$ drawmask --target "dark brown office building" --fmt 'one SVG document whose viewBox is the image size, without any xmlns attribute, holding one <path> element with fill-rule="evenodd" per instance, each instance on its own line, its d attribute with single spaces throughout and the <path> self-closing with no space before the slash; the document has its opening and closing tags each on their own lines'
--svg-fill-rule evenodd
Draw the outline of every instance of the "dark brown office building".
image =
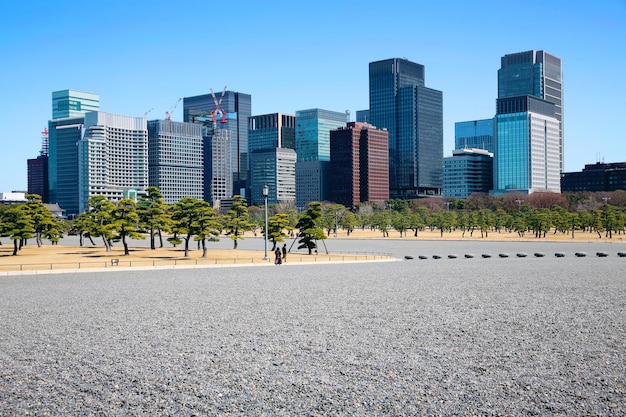
<svg viewBox="0 0 626 417">
<path fill-rule="evenodd" d="M 350 122 L 347 126 L 330 132 L 330 163 L 331 193 L 333 201 L 351 208 L 362 202 L 383 202 L 389 198 L 389 170 L 388 131 L 380 130 L 366 123 Z"/>
<path fill-rule="evenodd" d="M 28 194 L 37 194 L 41 196 L 42 202 L 47 203 L 49 198 L 48 193 L 48 155 L 41 155 L 35 159 L 27 159 L 27 173 L 28 179 L 27 190 Z"/>
</svg>

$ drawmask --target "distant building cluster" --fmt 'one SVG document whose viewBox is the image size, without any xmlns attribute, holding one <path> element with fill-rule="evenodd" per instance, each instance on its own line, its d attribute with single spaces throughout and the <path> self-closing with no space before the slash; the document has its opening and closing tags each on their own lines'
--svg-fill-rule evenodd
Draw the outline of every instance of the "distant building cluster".
<svg viewBox="0 0 626 417">
<path fill-rule="evenodd" d="M 103 195 L 113 201 L 142 194 L 148 186 L 157 186 L 170 205 L 184 197 L 193 197 L 207 201 L 217 208 L 228 207 L 234 195 L 244 196 L 251 205 L 264 204 L 263 187 L 268 185 L 270 204 L 289 204 L 301 209 L 312 201 L 332 201 L 352 208 L 361 203 L 435 196 L 466 198 L 474 192 L 494 193 L 549 191 L 624 188 L 623 165 L 587 166 L 582 173 L 563 173 L 563 99 L 561 59 L 544 51 L 527 51 L 503 56 L 497 78 L 496 114 L 488 119 L 455 122 L 455 148 L 450 157 L 443 158 L 443 92 L 426 87 L 424 66 L 399 57 L 369 63 L 369 108 L 356 111 L 356 122 L 350 120 L 349 113 L 316 108 L 299 110 L 293 115 L 278 113 L 252 115 L 252 95 L 225 89 L 221 92 L 182 98 L 183 122 L 172 121 L 169 112 L 164 120 L 118 115 L 101 111 L 98 94 L 69 90 L 52 92 L 52 117 L 42 135 L 42 149 L 39 157 L 28 160 L 28 193 L 40 194 L 44 202 L 58 204 L 70 218 L 86 210 L 90 196 Z"/>
</svg>

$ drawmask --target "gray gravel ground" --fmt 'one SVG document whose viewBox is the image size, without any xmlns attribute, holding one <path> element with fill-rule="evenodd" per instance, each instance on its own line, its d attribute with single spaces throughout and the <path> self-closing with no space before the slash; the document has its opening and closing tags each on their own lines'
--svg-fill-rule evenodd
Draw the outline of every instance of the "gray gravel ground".
<svg viewBox="0 0 626 417">
<path fill-rule="evenodd" d="M 0 415 L 150 415 L 360 416 L 461 415 L 559 415 L 626 416 L 626 260 L 614 254 L 624 246 L 606 246 L 611 252 L 607 258 L 594 257 L 596 246 L 566 246 L 567 257 L 556 259 L 551 251 L 542 258 L 531 257 L 537 247 L 507 243 L 486 247 L 470 246 L 475 255 L 487 250 L 530 253 L 528 258 L 462 258 L 468 248 L 443 243 L 390 249 L 397 254 L 441 253 L 443 259 L 344 264 L 263 266 L 234 268 L 8 276 L 0 278 Z M 589 257 L 574 258 L 574 250 L 587 250 Z M 444 257 L 455 251 L 458 260 Z"/>
</svg>

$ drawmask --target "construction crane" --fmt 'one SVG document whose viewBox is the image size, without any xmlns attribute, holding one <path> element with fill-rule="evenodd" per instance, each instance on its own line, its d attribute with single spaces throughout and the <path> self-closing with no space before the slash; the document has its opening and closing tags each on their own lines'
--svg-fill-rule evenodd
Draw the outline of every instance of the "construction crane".
<svg viewBox="0 0 626 417">
<path fill-rule="evenodd" d="M 144 118 L 147 117 L 148 114 L 153 110 L 155 109 L 153 108 L 150 109 L 145 112 L 144 113 Z"/>
<path fill-rule="evenodd" d="M 180 97 L 176 103 L 170 110 L 165 112 L 167 121 L 168 120 L 171 120 L 171 116 L 179 103 L 182 99 L 182 97 Z"/>
<path fill-rule="evenodd" d="M 218 101 L 212 88 L 210 89 L 212 97 L 214 101 L 215 106 L 215 110 L 211 112 L 213 123 L 217 123 L 218 114 L 220 118 L 220 123 L 223 124 L 227 123 L 226 112 L 221 109 L 221 103 L 227 89 L 227 86 L 225 86 L 220 98 Z"/>
</svg>

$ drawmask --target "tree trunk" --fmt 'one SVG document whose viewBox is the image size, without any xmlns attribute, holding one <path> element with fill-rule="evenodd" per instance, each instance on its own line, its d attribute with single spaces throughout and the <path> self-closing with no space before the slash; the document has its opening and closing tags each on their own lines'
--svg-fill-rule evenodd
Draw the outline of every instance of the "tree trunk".
<svg viewBox="0 0 626 417">
<path fill-rule="evenodd" d="M 124 249 L 124 255 L 129 255 L 129 251 L 127 242 L 126 241 L 126 237 L 124 234 L 122 237 L 122 241 Z"/>
<path fill-rule="evenodd" d="M 189 235 L 183 240 L 185 240 L 184 245 L 184 256 L 187 257 L 189 256 L 189 240 L 190 236 Z"/>
<path fill-rule="evenodd" d="M 18 240 L 16 239 L 14 239 L 14 249 L 12 255 L 15 256 L 17 255 L 19 246 L 18 245 Z"/>
<path fill-rule="evenodd" d="M 108 239 L 104 236 L 103 235 L 103 240 L 106 251 L 107 252 L 111 252 L 111 245 Z"/>
<path fill-rule="evenodd" d="M 154 228 L 151 227 L 150 230 L 150 246 L 151 250 L 155 250 L 155 239 L 154 237 L 155 233 Z"/>
<path fill-rule="evenodd" d="M 206 243 L 205 239 L 202 239 L 201 243 L 202 245 L 202 258 L 205 259 L 207 258 L 207 250 Z"/>
</svg>

